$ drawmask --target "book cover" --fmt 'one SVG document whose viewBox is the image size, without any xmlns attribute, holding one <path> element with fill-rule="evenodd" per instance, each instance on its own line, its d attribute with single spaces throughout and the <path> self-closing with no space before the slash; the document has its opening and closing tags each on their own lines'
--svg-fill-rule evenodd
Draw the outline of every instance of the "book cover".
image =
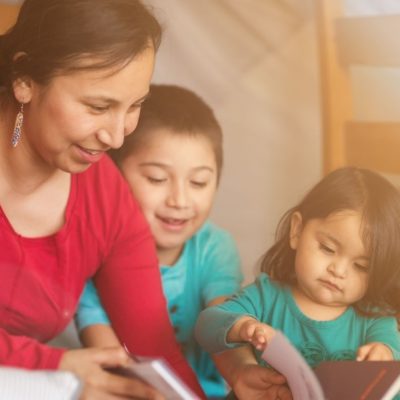
<svg viewBox="0 0 400 400">
<path fill-rule="evenodd" d="M 294 400 L 389 400 L 394 398 L 400 390 L 400 361 L 329 361 L 320 363 L 315 370 L 312 370 L 298 351 L 281 332 L 277 332 L 264 351 L 262 357 L 268 364 L 281 373 L 286 376 Z"/>
</svg>

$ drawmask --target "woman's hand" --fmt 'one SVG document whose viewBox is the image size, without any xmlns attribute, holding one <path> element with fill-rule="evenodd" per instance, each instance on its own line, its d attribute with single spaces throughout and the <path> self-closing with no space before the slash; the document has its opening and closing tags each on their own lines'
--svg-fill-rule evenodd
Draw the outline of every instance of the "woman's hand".
<svg viewBox="0 0 400 400">
<path fill-rule="evenodd" d="M 286 381 L 285 377 L 268 368 L 257 365 L 250 365 L 250 364 L 243 367 L 240 372 L 236 376 L 235 382 L 232 388 L 236 396 L 240 400 L 293 400 L 289 388 L 285 385 Z"/>
<path fill-rule="evenodd" d="M 75 373 L 81 380 L 83 384 L 83 389 L 80 400 L 109 400 L 132 399 L 164 400 L 164 397 L 154 389 L 141 381 L 131 377 L 125 377 L 113 374 L 105 370 L 109 368 L 128 367 L 133 362 L 122 347 L 115 347 L 111 348 L 94 348 L 71 350 L 66 351 L 60 361 L 59 369 L 69 371 Z"/>
</svg>

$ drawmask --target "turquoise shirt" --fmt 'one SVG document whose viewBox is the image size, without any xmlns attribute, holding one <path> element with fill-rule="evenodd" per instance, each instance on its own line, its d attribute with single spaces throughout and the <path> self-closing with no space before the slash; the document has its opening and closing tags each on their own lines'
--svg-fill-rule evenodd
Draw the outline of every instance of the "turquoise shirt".
<svg viewBox="0 0 400 400">
<path fill-rule="evenodd" d="M 328 321 L 317 321 L 309 318 L 303 314 L 294 301 L 290 288 L 276 283 L 263 273 L 253 284 L 245 288 L 231 299 L 218 306 L 211 307 L 201 313 L 196 329 L 196 335 L 199 342 L 209 352 L 218 352 L 234 346 L 226 342 L 227 333 L 236 320 L 244 315 L 248 315 L 283 332 L 311 366 L 315 366 L 320 362 L 326 360 L 344 360 L 355 359 L 357 350 L 360 346 L 370 342 L 381 342 L 387 345 L 391 349 L 396 360 L 400 360 L 400 336 L 395 318 L 387 317 L 366 318 L 358 315 L 351 306 L 338 318 Z M 261 364 L 260 352 L 256 352 L 256 356 Z"/>
<path fill-rule="evenodd" d="M 167 301 L 170 318 L 178 341 L 181 345 L 185 355 L 195 372 L 203 389 L 208 397 L 217 397 L 226 395 L 227 391 L 226 386 L 208 354 L 196 343 L 194 336 L 194 328 L 198 315 L 210 301 L 220 296 L 228 296 L 239 290 L 242 279 L 239 255 L 233 239 L 228 233 L 208 221 L 193 237 L 186 242 L 182 254 L 174 266 L 161 266 L 161 271 L 163 287 Z M 110 324 L 107 316 L 101 305 L 95 288 L 92 282 L 88 282 L 82 296 L 76 318 L 79 331 L 92 324 Z"/>
</svg>

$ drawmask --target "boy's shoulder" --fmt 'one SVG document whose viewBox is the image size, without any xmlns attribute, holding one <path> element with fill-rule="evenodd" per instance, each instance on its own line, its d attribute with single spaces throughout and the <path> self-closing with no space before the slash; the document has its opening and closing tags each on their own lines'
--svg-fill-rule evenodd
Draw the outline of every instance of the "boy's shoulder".
<svg viewBox="0 0 400 400">
<path fill-rule="evenodd" d="M 196 233 L 192 238 L 192 239 L 204 242 L 212 241 L 225 240 L 233 241 L 232 235 L 226 230 L 218 226 L 214 223 L 208 220 L 203 224 L 203 225 Z"/>
<path fill-rule="evenodd" d="M 202 237 L 206 238 L 221 237 L 225 238 L 226 237 L 232 238 L 232 236 L 227 230 L 222 228 L 209 220 L 207 220 L 203 225 L 195 234 L 193 237 Z"/>
</svg>

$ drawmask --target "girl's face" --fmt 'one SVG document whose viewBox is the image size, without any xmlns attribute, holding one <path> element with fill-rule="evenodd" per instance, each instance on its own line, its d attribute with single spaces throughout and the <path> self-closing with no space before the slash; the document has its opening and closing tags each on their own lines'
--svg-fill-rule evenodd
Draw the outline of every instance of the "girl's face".
<svg viewBox="0 0 400 400">
<path fill-rule="evenodd" d="M 297 285 L 293 291 L 297 303 L 304 313 L 314 319 L 331 319 L 337 317 L 346 310 L 348 306 L 360 300 L 366 292 L 368 283 L 368 256 L 361 237 L 361 213 L 349 210 L 345 210 L 330 215 L 326 218 L 309 220 L 303 227 L 301 214 L 297 212 L 292 215 L 290 246 L 296 251 L 295 262 L 295 270 L 297 278 Z"/>
<path fill-rule="evenodd" d="M 180 254 L 186 241 L 202 226 L 210 212 L 217 186 L 217 167 L 212 146 L 208 139 L 200 134 L 193 136 L 183 133 L 175 134 L 168 129 L 158 128 L 151 132 L 146 132 L 146 140 L 138 146 L 134 153 L 123 162 L 122 169 L 124 174 L 141 206 L 155 239 L 160 263 L 166 265 L 171 265 L 176 261 Z"/>
<path fill-rule="evenodd" d="M 14 91 L 17 99 L 26 102 L 22 138 L 16 150 L 30 154 L 37 164 L 41 164 L 73 173 L 81 172 L 93 163 L 98 161 L 108 149 L 121 147 L 124 137 L 133 131 L 137 124 L 141 104 L 148 92 L 154 64 L 154 51 L 149 47 L 121 69 L 85 70 L 54 77 L 48 86 L 44 87 L 30 81 L 15 83 Z"/>
</svg>

